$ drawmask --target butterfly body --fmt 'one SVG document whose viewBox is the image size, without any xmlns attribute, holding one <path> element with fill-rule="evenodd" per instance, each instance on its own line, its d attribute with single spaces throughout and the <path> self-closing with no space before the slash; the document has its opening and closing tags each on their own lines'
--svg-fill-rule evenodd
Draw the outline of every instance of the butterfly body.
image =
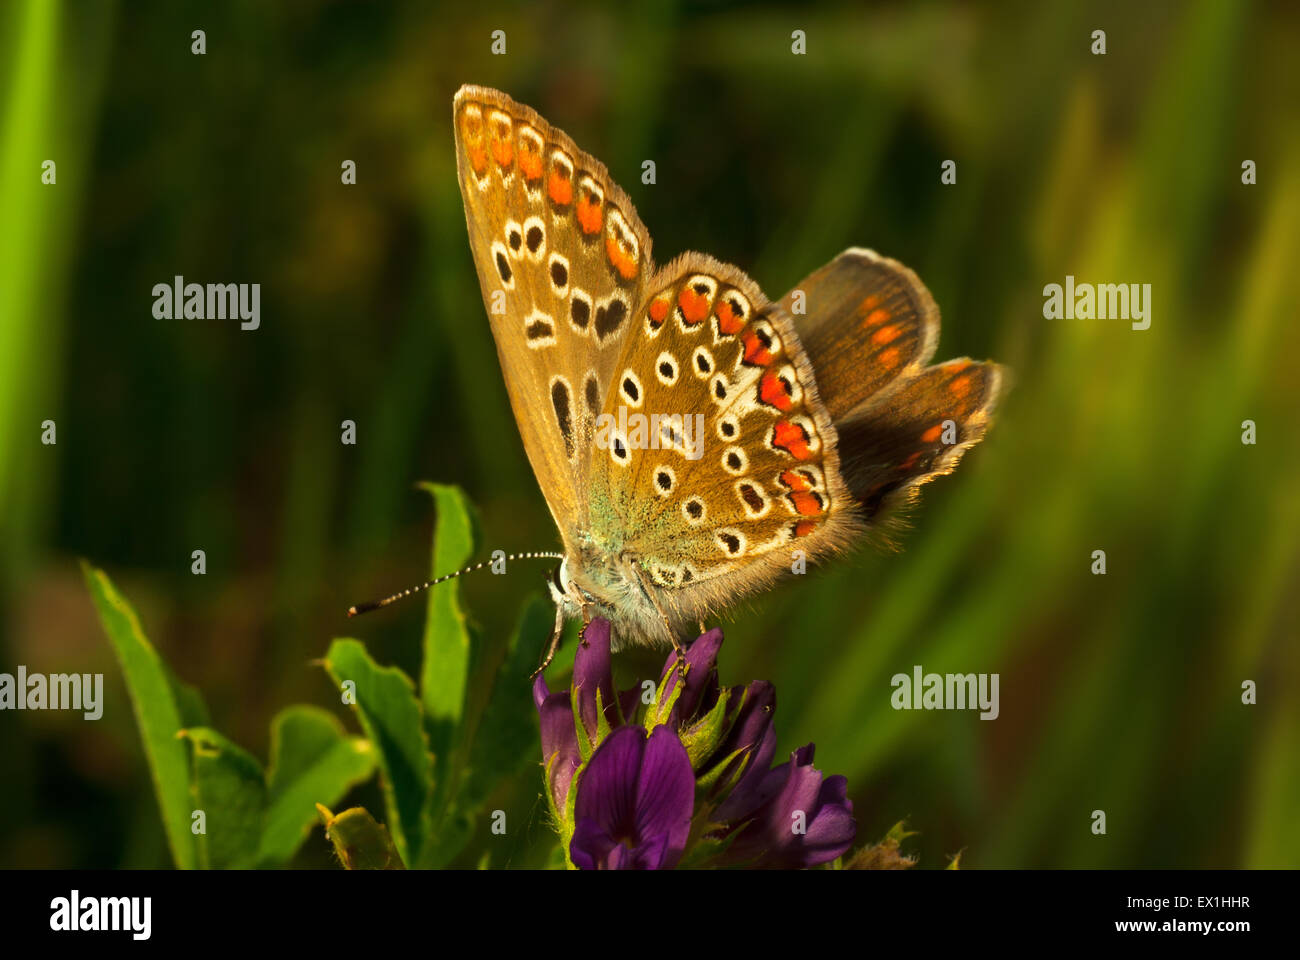
<svg viewBox="0 0 1300 960">
<path fill-rule="evenodd" d="M 938 310 L 922 284 L 908 268 L 866 250 L 848 249 L 775 304 L 739 269 L 699 253 L 684 254 L 658 269 L 651 258 L 651 240 L 629 199 L 599 163 L 536 113 L 495 90 L 466 86 L 453 103 L 458 169 L 472 251 L 510 399 L 529 459 L 564 542 L 565 559 L 549 583 L 558 618 L 603 616 L 615 623 L 616 644 L 666 644 L 807 563 L 854 546 L 870 524 L 910 498 L 924 480 L 950 471 L 964 450 L 981 438 L 999 389 L 999 368 L 963 360 L 927 368 L 938 337 Z"/>
</svg>

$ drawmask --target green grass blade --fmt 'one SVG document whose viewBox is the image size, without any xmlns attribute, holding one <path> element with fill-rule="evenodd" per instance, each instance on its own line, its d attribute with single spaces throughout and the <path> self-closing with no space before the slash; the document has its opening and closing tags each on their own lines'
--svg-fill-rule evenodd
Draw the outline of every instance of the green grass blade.
<svg viewBox="0 0 1300 960">
<path fill-rule="evenodd" d="M 190 770 L 186 747 L 177 738 L 179 731 L 191 721 L 206 722 L 200 695 L 179 683 L 144 634 L 135 611 L 119 593 L 105 573 L 83 562 L 83 573 L 97 611 L 123 671 L 125 682 L 131 699 L 174 862 L 178 868 L 192 869 L 198 866 L 198 848 L 189 827 L 193 802 L 190 793 Z"/>
<path fill-rule="evenodd" d="M 375 756 L 369 740 L 358 737 L 349 737 L 338 719 L 327 711 L 307 705 L 295 705 L 282 710 L 272 721 L 270 759 L 267 775 L 268 804 L 258 854 L 258 863 L 278 866 L 288 862 L 308 835 L 317 818 L 315 804 L 330 806 L 338 802 L 355 785 L 369 778 L 375 769 Z"/>
</svg>

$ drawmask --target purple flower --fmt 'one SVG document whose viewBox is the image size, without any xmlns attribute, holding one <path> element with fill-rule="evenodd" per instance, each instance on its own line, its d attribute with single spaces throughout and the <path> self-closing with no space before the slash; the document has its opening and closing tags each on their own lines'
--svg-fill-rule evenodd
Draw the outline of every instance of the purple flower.
<svg viewBox="0 0 1300 960">
<path fill-rule="evenodd" d="M 755 777 L 747 776 L 718 811 L 723 818 L 741 822 L 723 856 L 726 863 L 743 863 L 757 867 L 808 867 L 834 860 L 848 849 L 856 833 L 856 823 L 852 816 L 852 803 L 847 798 L 847 781 L 843 776 L 826 777 L 812 765 L 815 746 L 810 744 L 793 752 L 790 761 Z"/>
<path fill-rule="evenodd" d="M 622 725 L 634 708 L 636 691 L 629 691 L 615 698 L 611 668 L 610 623 L 603 619 L 596 619 L 588 626 L 575 654 L 573 677 L 569 691 L 551 692 L 540 674 L 534 682 L 533 695 L 539 714 L 543 755 L 548 787 L 557 812 L 564 811 L 570 785 L 583 760 L 599 742 L 600 714 L 611 729 Z M 575 712 L 587 739 L 585 744 L 579 744 Z"/>
<path fill-rule="evenodd" d="M 592 756 L 580 778 L 574 816 L 575 826 L 569 854 L 575 866 L 584 869 L 658 869 L 673 867 L 682 855 L 689 834 L 696 781 L 685 749 L 673 731 L 661 725 L 647 737 L 642 727 L 623 726 L 609 734 Z"/>
<path fill-rule="evenodd" d="M 716 704 L 719 694 L 716 665 L 716 657 L 723 640 L 722 629 L 716 628 L 702 635 L 692 642 L 686 650 L 685 661 L 685 681 L 682 680 L 682 670 L 677 667 L 678 655 L 675 650 L 670 653 L 661 673 L 660 684 L 663 690 L 662 699 L 666 703 L 680 686 L 681 692 L 668 718 L 668 722 L 676 727 L 698 715 L 706 713 Z"/>
<path fill-rule="evenodd" d="M 548 789 L 560 834 L 572 864 L 581 868 L 662 868 L 684 861 L 690 866 L 740 864 L 763 867 L 810 867 L 835 859 L 848 849 L 857 831 L 843 776 L 826 777 L 812 765 L 814 745 L 795 750 L 789 761 L 771 770 L 776 744 L 774 687 L 760 680 L 746 686 L 720 687 L 716 661 L 724 635 L 716 628 L 691 643 L 681 665 L 674 651 L 663 667 L 655 700 L 638 714 L 639 687 L 617 694 L 612 680 L 609 621 L 593 619 L 576 654 L 571 689 L 551 694 L 541 677 L 534 684 Z"/>
<path fill-rule="evenodd" d="M 534 699 L 539 715 L 544 770 L 548 788 L 555 811 L 564 811 L 572 778 L 582 764 L 569 690 L 551 694 L 540 674 L 535 681 L 533 691 Z"/>
</svg>

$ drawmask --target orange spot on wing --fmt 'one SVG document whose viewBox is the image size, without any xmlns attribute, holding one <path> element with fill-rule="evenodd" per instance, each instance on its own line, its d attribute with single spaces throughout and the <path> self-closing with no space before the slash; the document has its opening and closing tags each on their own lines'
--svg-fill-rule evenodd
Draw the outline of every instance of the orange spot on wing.
<svg viewBox="0 0 1300 960">
<path fill-rule="evenodd" d="M 671 301 L 669 297 L 661 297 L 651 302 L 648 312 L 653 325 L 657 327 L 662 324 L 667 315 Z"/>
<path fill-rule="evenodd" d="M 813 492 L 792 492 L 788 496 L 797 513 L 802 516 L 816 515 L 822 511 L 822 505 L 820 498 Z"/>
<path fill-rule="evenodd" d="M 898 465 L 897 469 L 900 473 L 912 470 L 916 465 L 922 454 L 918 451 L 912 453 L 903 461 Z"/>
<path fill-rule="evenodd" d="M 774 447 L 784 450 L 798 460 L 807 460 L 812 456 L 808 446 L 808 438 L 803 428 L 798 425 L 787 420 L 780 420 L 775 424 L 772 443 Z"/>
<path fill-rule="evenodd" d="M 881 327 L 873 332 L 871 336 L 871 341 L 878 345 L 884 345 L 890 343 L 899 337 L 903 330 L 896 324 L 891 324 L 886 326 Z"/>
<path fill-rule="evenodd" d="M 797 538 L 804 537 L 812 533 L 817 526 L 816 521 L 810 520 L 801 520 L 796 523 L 794 527 L 794 536 Z"/>
<path fill-rule="evenodd" d="M 811 489 L 812 485 L 805 475 L 793 469 L 789 469 L 782 472 L 779 478 L 781 483 L 788 488 L 794 491 L 799 492 L 807 491 Z"/>
<path fill-rule="evenodd" d="M 504 168 L 510 166 L 513 156 L 513 150 L 512 145 L 508 139 L 502 138 L 494 138 L 492 145 L 492 150 L 493 156 L 499 166 Z"/>
<path fill-rule="evenodd" d="M 487 165 L 487 157 L 485 149 L 480 144 L 472 144 L 468 146 L 468 154 L 470 161 L 472 167 L 476 173 L 481 175 L 486 171 Z"/>
<path fill-rule="evenodd" d="M 928 429 L 922 434 L 921 438 L 924 443 L 933 443 L 940 437 L 942 430 L 942 425 L 934 425 Z"/>
<path fill-rule="evenodd" d="M 606 237 L 606 244 L 607 254 L 611 262 L 621 276 L 625 279 L 631 279 L 637 275 L 637 262 L 623 250 L 613 237 Z"/>
<path fill-rule="evenodd" d="M 678 298 L 678 303 L 682 310 L 683 316 L 688 325 L 694 325 L 700 323 L 708 316 L 709 302 L 705 296 L 695 292 L 691 287 L 687 286 L 680 291 Z"/>
<path fill-rule="evenodd" d="M 969 393 L 971 385 L 971 380 L 969 375 L 961 375 L 950 382 L 948 390 L 958 397 L 964 397 Z"/>
<path fill-rule="evenodd" d="M 891 315 L 887 310 L 878 308 L 873 310 L 866 314 L 862 324 L 863 328 L 877 325 L 889 320 Z"/>
<path fill-rule="evenodd" d="M 602 221 L 602 213 L 599 203 L 593 203 L 585 194 L 578 198 L 577 209 L 577 218 L 583 232 L 588 235 L 596 233 L 600 229 Z"/>
<path fill-rule="evenodd" d="M 718 329 L 722 334 L 731 335 L 740 331 L 744 325 L 744 321 L 733 312 L 727 300 L 723 299 L 718 301 L 714 311 L 718 319 Z"/>
<path fill-rule="evenodd" d="M 519 157 L 519 166 L 526 180 L 533 181 L 539 180 L 542 174 L 543 162 L 540 154 L 530 151 L 521 149 Z"/>
<path fill-rule="evenodd" d="M 897 347 L 889 347 L 878 354 L 878 362 L 887 369 L 891 369 L 899 364 L 900 354 Z"/>
<path fill-rule="evenodd" d="M 748 330 L 743 334 L 744 354 L 743 359 L 745 363 L 758 366 L 765 366 L 771 362 L 773 356 L 754 331 Z"/>
<path fill-rule="evenodd" d="M 762 402 L 769 404 L 784 412 L 788 412 L 791 407 L 791 401 L 789 393 L 785 385 L 776 374 L 769 371 L 764 374 L 760 380 L 759 395 Z"/>
<path fill-rule="evenodd" d="M 862 317 L 865 317 L 878 307 L 880 302 L 879 296 L 875 294 L 870 294 L 863 299 L 859 304 L 856 309 L 857 314 Z"/>
<path fill-rule="evenodd" d="M 557 171 L 552 171 L 548 184 L 548 194 L 551 200 L 557 204 L 563 206 L 568 205 L 572 199 L 572 183 Z"/>
</svg>

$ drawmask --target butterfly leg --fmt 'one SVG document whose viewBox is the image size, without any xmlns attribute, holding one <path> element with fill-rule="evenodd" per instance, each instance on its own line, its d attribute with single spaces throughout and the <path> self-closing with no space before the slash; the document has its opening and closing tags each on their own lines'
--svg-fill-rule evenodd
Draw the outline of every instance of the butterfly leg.
<svg viewBox="0 0 1300 960">
<path fill-rule="evenodd" d="M 553 660 L 563 633 L 564 617 L 562 605 L 556 604 L 556 618 L 552 634 L 544 656 L 538 667 L 529 677 L 530 681 L 534 680 L 550 665 Z"/>
<path fill-rule="evenodd" d="M 641 585 L 643 591 L 654 607 L 663 624 L 672 643 L 676 656 L 675 664 L 681 667 L 683 680 L 685 679 L 689 666 L 686 661 L 686 650 L 680 643 L 669 619 L 657 598 L 645 581 L 646 573 L 635 563 L 630 566 L 635 573 Z"/>
</svg>

